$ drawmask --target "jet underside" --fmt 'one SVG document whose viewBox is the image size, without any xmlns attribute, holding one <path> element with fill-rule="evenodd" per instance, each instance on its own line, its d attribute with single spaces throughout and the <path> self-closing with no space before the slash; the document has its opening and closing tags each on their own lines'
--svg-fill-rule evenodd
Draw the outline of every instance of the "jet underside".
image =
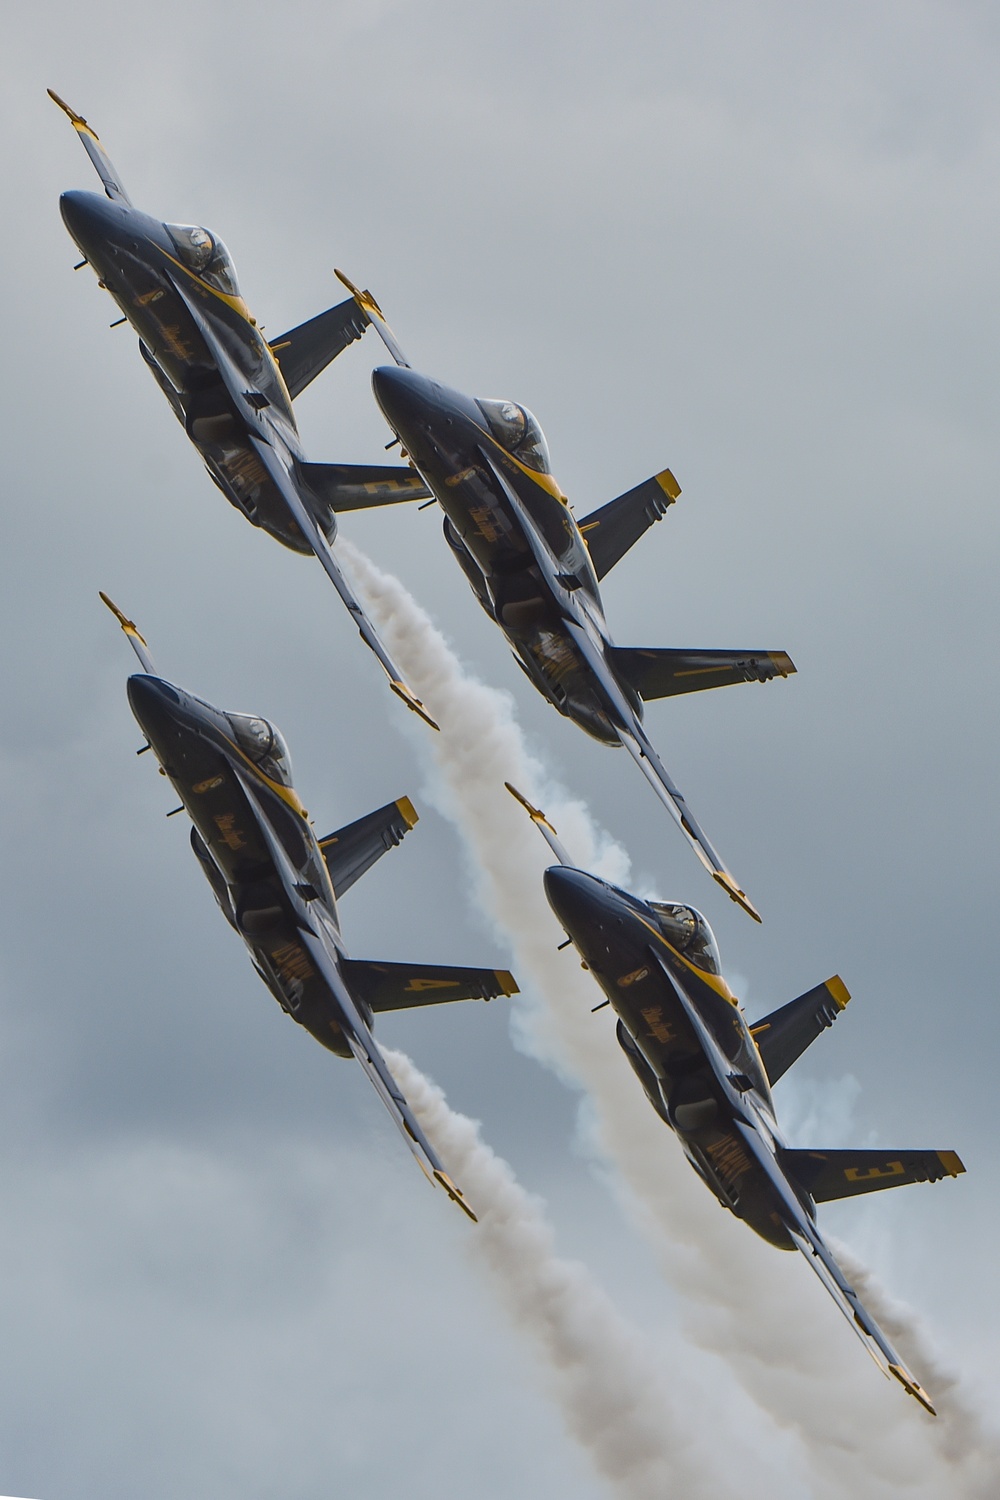
<svg viewBox="0 0 1000 1500">
<path fill-rule="evenodd" d="M 278 488 L 262 465 L 186 299 L 195 298 L 240 374 L 255 405 L 266 413 L 271 434 L 296 459 L 302 458 L 292 406 L 273 355 L 258 328 L 236 299 L 217 294 L 183 269 L 163 246 L 163 224 L 147 215 L 85 193 L 64 195 L 63 212 L 68 228 L 99 278 L 139 337 L 141 354 L 218 487 L 246 518 L 292 549 L 308 555 L 313 550 L 290 515 Z M 320 523 L 330 530 L 329 514 Z"/>
<path fill-rule="evenodd" d="M 691 1164 L 724 1205 L 770 1243 L 788 1251 L 795 1248 L 780 1215 L 780 1202 L 766 1173 L 746 1150 L 730 1102 L 718 1088 L 715 1073 L 687 1012 L 660 966 L 676 968 L 678 980 L 697 1003 L 701 1018 L 731 1066 L 731 1076 L 747 1101 L 745 1119 L 759 1129 L 762 1115 L 774 1135 L 770 1092 L 760 1059 L 740 1011 L 723 982 L 684 963 L 662 939 L 637 902 L 630 911 L 620 892 L 609 893 L 606 910 L 598 917 L 590 885 L 586 920 L 571 925 L 572 938 L 619 1018 L 618 1039 L 654 1110 L 676 1133 Z M 549 871 L 546 886 L 560 889 L 556 899 L 565 926 L 574 898 L 570 879 Z M 802 1203 L 812 1216 L 812 1204 Z"/>
<path fill-rule="evenodd" d="M 129 689 L 134 707 L 194 825 L 193 847 L 226 918 L 245 941 L 256 969 L 282 1007 L 322 1045 L 344 1057 L 352 1056 L 337 1022 L 338 1005 L 304 949 L 295 916 L 289 908 L 270 849 L 229 754 L 196 729 L 176 730 L 156 700 L 165 688 L 146 687 L 142 679 L 133 679 Z M 325 906 L 329 930 L 338 931 L 336 906 L 321 854 L 306 820 L 276 793 L 262 786 L 273 824 L 302 887 Z"/>
<path fill-rule="evenodd" d="M 478 453 L 469 464 L 461 454 L 449 454 L 444 462 L 417 464 L 445 513 L 445 535 L 483 608 L 501 628 L 517 660 L 537 689 L 562 713 L 603 743 L 619 745 L 619 737 L 591 668 L 565 625 L 563 614 L 537 564 L 521 520 Z M 565 505 L 528 477 L 515 475 L 510 478 L 532 520 L 558 560 L 564 579 L 587 594 L 591 611 L 600 609 L 597 587 L 582 542 Z M 641 704 L 635 699 L 636 715 L 641 718 Z"/>
</svg>

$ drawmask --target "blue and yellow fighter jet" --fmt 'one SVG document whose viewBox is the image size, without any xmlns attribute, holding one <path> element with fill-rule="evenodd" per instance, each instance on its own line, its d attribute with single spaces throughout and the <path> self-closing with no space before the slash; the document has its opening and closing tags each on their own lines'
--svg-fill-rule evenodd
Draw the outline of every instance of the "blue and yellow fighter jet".
<svg viewBox="0 0 1000 1500">
<path fill-rule="evenodd" d="M 265 339 L 240 292 L 232 260 L 220 238 L 203 227 L 164 223 L 134 207 L 99 139 L 84 119 L 49 89 L 50 96 L 69 116 L 103 183 L 106 195 L 71 190 L 60 197 L 61 214 L 69 233 L 96 274 L 138 336 L 140 352 L 219 489 L 248 520 L 294 551 L 317 556 L 399 697 L 433 727 L 437 727 L 405 683 L 346 580 L 332 550 L 339 512 L 428 495 L 412 467 L 315 464 L 305 460 L 291 403 L 332 360 L 366 331 L 368 319 L 353 297 L 269 342 Z"/>
<path fill-rule="evenodd" d="M 607 999 L 617 1015 L 617 1038 L 653 1109 L 676 1134 L 690 1164 L 723 1205 L 774 1247 L 800 1250 L 884 1373 L 893 1376 L 933 1415 L 931 1400 L 859 1299 L 826 1244 L 816 1223 L 816 1204 L 916 1182 L 932 1182 L 964 1173 L 964 1165 L 953 1150 L 804 1150 L 787 1148 L 778 1130 L 770 1088 L 846 1006 L 851 996 L 837 975 L 754 1023 L 749 1024 L 722 974 L 716 939 L 703 916 L 687 904 L 642 900 L 573 865 L 546 816 L 508 783 L 508 789 L 526 809 L 559 861 L 544 874 L 545 892 L 554 914 Z"/>
<path fill-rule="evenodd" d="M 651 743 L 642 724 L 644 701 L 730 684 L 786 677 L 796 670 L 787 652 L 767 650 L 638 649 L 615 646 L 609 634 L 598 584 L 681 492 L 669 469 L 615 499 L 578 523 L 552 472 L 546 442 L 534 417 L 517 402 L 471 398 L 413 371 L 373 298 L 337 272 L 396 360 L 395 367 L 376 368 L 372 376 L 375 398 L 402 448 L 444 511 L 444 534 L 483 608 L 499 625 L 528 679 L 558 710 L 603 743 L 626 746 L 714 879 L 758 922 L 758 914 L 707 838 Z"/>
<path fill-rule="evenodd" d="M 246 943 L 254 967 L 284 1011 L 332 1053 L 357 1060 L 402 1133 L 420 1166 L 474 1219 L 458 1187 L 450 1179 L 398 1087 L 371 1033 L 375 1013 L 447 1002 L 515 994 L 518 988 L 509 972 L 486 969 L 359 960 L 348 957 L 342 939 L 336 901 L 416 824 L 417 818 L 409 799 L 395 801 L 319 840 L 293 786 L 288 750 L 277 728 L 258 716 L 223 712 L 158 676 L 147 646 L 134 624 L 102 593 L 130 641 L 143 669 L 128 679 L 128 700 L 147 742 L 176 791 L 192 822 L 191 845 L 227 921 Z"/>
</svg>

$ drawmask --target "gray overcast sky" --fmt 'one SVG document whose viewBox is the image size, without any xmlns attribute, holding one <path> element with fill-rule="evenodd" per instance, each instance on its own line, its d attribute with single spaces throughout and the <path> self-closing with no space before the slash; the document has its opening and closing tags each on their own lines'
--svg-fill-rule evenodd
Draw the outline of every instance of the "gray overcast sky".
<svg viewBox="0 0 1000 1500">
<path fill-rule="evenodd" d="M 165 674 L 224 706 L 266 713 L 286 732 L 306 806 L 330 828 L 407 791 L 423 813 L 418 830 L 343 903 L 347 941 L 358 956 L 508 964 L 489 920 L 471 904 L 462 847 L 424 798 L 422 753 L 319 569 L 251 530 L 210 485 L 91 272 L 74 273 L 57 194 L 98 182 L 46 85 L 91 119 L 140 207 L 220 232 L 234 256 L 247 300 L 272 337 L 338 299 L 335 263 L 375 291 L 415 364 L 462 389 L 523 400 L 541 419 L 561 483 L 581 515 L 669 462 L 684 489 L 680 502 L 607 582 L 604 600 L 620 643 L 787 648 L 800 670 L 791 681 L 650 707 L 650 734 L 713 839 L 766 918 L 760 930 L 717 895 L 630 762 L 589 742 L 532 694 L 446 552 L 436 510 L 348 518 L 343 532 L 405 580 L 482 679 L 510 689 L 531 744 L 632 854 L 637 880 L 704 907 L 753 1015 L 839 971 L 855 1001 L 784 1087 L 787 1116 L 822 1142 L 956 1147 L 969 1176 L 824 1216 L 924 1318 L 935 1343 L 985 1410 L 999 1397 L 992 1273 L 1000 1181 L 995 1110 L 996 396 L 1000 18 L 981 3 L 485 4 L 438 0 L 72 6 L 56 1 L 6 9 L 1 109 L 5 123 L 4 452 L 2 823 L 6 873 L 0 910 L 0 1489 L 50 1499 L 275 1496 L 605 1495 L 549 1398 L 545 1374 L 470 1259 L 462 1217 L 422 1183 L 362 1079 L 290 1025 L 257 982 L 217 912 L 139 739 L 123 694 L 132 654 L 96 598 L 102 586 L 138 619 Z M 384 1022 L 379 1035 L 410 1052 L 549 1206 L 561 1251 L 586 1262 L 655 1347 L 686 1350 L 685 1379 L 707 1394 L 781 1500 L 814 1493 L 782 1467 L 786 1437 L 761 1434 L 725 1364 L 677 1342 L 678 1298 L 577 1137 L 578 1095 L 512 1046 L 501 1004 Z M 387 435 L 367 382 L 378 348 L 364 340 L 300 400 L 302 439 L 316 460 L 378 461 Z M 859 1389 L 875 1377 L 854 1349 Z"/>
</svg>

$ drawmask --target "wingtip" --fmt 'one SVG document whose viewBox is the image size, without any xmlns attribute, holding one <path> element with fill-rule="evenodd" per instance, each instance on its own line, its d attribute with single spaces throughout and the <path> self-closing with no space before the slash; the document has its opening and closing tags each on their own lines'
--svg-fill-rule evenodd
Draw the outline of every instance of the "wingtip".
<svg viewBox="0 0 1000 1500">
<path fill-rule="evenodd" d="M 381 309 L 371 292 L 367 289 L 361 290 L 340 268 L 334 268 L 334 274 L 349 291 L 361 308 L 367 312 L 371 309 L 384 322 L 386 321 Z"/>
<path fill-rule="evenodd" d="M 395 805 L 406 823 L 408 829 L 412 829 L 419 820 L 419 816 L 409 798 L 405 796 L 397 800 Z"/>
<path fill-rule="evenodd" d="M 434 1177 L 438 1184 L 443 1187 L 450 1199 L 458 1205 L 462 1210 L 474 1223 L 478 1223 L 477 1216 L 465 1200 L 462 1192 L 443 1169 L 435 1169 Z"/>
<path fill-rule="evenodd" d="M 114 602 L 103 590 L 99 590 L 99 597 L 106 606 L 114 615 L 125 633 L 135 635 L 141 640 L 143 640 L 134 622 L 126 616 Z"/>
<path fill-rule="evenodd" d="M 505 781 L 504 786 L 508 791 L 525 809 L 533 821 L 541 824 L 550 829 L 552 833 L 556 835 L 556 831 L 547 818 L 543 811 L 537 808 L 509 781 Z"/>
<path fill-rule="evenodd" d="M 46 91 L 51 100 L 67 115 L 74 124 L 79 124 L 86 125 L 85 119 L 79 115 L 51 88 L 47 88 Z"/>
<path fill-rule="evenodd" d="M 783 651 L 776 651 L 768 653 L 777 675 L 786 677 L 797 673 L 797 669 L 789 654 Z"/>
<path fill-rule="evenodd" d="M 757 923 L 762 924 L 762 917 L 745 894 L 737 885 L 733 877 L 724 871 L 713 871 L 713 878 L 724 889 L 731 899 L 752 917 Z"/>
<path fill-rule="evenodd" d="M 440 732 L 440 727 L 413 692 L 403 682 L 393 679 L 390 683 L 392 690 L 406 705 L 409 709 L 415 713 L 434 730 Z"/>
<path fill-rule="evenodd" d="M 507 997 L 520 993 L 519 988 L 514 977 L 510 971 L 494 971 L 498 985 L 502 994 Z"/>
<path fill-rule="evenodd" d="M 938 1414 L 928 1394 L 914 1377 L 901 1365 L 890 1363 L 889 1368 L 890 1373 L 919 1404 L 931 1415 L 935 1418 Z"/>
<path fill-rule="evenodd" d="M 83 133 L 89 136 L 96 142 L 98 138 L 96 133 L 83 116 L 78 113 L 52 89 L 48 88 L 46 92 L 53 101 L 68 117 L 78 133 Z"/>
<path fill-rule="evenodd" d="M 840 1010 L 845 1009 L 851 998 L 851 994 L 839 975 L 834 975 L 825 983 L 828 991 Z"/>
<path fill-rule="evenodd" d="M 655 476 L 656 480 L 660 487 L 668 497 L 668 503 L 675 502 L 682 492 L 681 488 L 671 470 L 667 468 Z"/>
</svg>

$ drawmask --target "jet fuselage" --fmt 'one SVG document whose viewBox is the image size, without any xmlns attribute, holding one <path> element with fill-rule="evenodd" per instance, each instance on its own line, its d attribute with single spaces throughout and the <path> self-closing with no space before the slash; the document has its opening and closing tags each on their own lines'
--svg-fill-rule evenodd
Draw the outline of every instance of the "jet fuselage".
<svg viewBox="0 0 1000 1500">
<path fill-rule="evenodd" d="M 295 551 L 308 554 L 312 551 L 249 440 L 248 432 L 220 377 L 218 367 L 178 287 L 199 304 L 266 419 L 267 432 L 295 459 L 303 458 L 290 397 L 276 359 L 230 276 L 231 293 L 187 266 L 168 225 L 133 207 L 91 192 L 73 191 L 61 195 L 59 208 L 70 235 L 139 337 L 140 351 L 217 486 L 246 518 Z M 333 514 L 313 506 L 328 536 L 336 530 Z"/>
<path fill-rule="evenodd" d="M 703 1046 L 657 959 L 677 978 L 731 1066 L 730 1078 L 739 1092 L 744 1118 L 773 1145 L 780 1145 L 766 1072 L 738 1003 L 722 976 L 697 966 L 666 939 L 654 906 L 585 872 L 557 865 L 545 872 L 545 888 L 550 905 L 618 1016 L 617 1037 L 654 1110 L 676 1133 L 691 1164 L 724 1205 L 770 1243 L 784 1249 L 795 1249 L 778 1212 L 781 1206 L 769 1178 L 748 1153 L 735 1126 L 736 1115 L 729 1099 L 719 1085 Z M 816 1213 L 812 1201 L 796 1187 L 796 1193 L 811 1218 Z"/>
<path fill-rule="evenodd" d="M 255 810 L 239 779 L 250 779 L 269 812 L 272 827 L 297 874 L 300 891 L 324 911 L 327 929 L 343 957 L 336 903 L 325 862 L 304 809 L 292 788 L 261 770 L 236 742 L 231 717 L 165 681 L 145 673 L 131 676 L 127 690 L 132 711 L 193 822 L 192 845 L 227 920 L 243 938 L 255 967 L 281 1006 L 323 1046 L 343 1057 L 351 1056 L 337 1020 L 338 1004 L 323 977 L 317 973 L 301 942 L 296 922 Z M 354 1002 L 370 1026 L 372 1012 L 355 997 Z"/>
<path fill-rule="evenodd" d="M 564 608 L 540 569 L 524 524 L 490 465 L 498 467 L 554 559 L 560 581 L 572 596 L 595 641 L 607 644 L 608 636 L 597 580 L 585 543 L 567 501 L 552 475 L 522 462 L 494 437 L 478 401 L 407 368 L 383 367 L 373 371 L 373 387 L 377 402 L 405 451 L 445 512 L 444 533 L 484 610 L 497 622 L 530 680 L 557 709 L 603 743 L 619 744 L 611 704 L 565 626 Z M 631 687 L 614 676 L 639 721 L 643 704 Z"/>
</svg>

